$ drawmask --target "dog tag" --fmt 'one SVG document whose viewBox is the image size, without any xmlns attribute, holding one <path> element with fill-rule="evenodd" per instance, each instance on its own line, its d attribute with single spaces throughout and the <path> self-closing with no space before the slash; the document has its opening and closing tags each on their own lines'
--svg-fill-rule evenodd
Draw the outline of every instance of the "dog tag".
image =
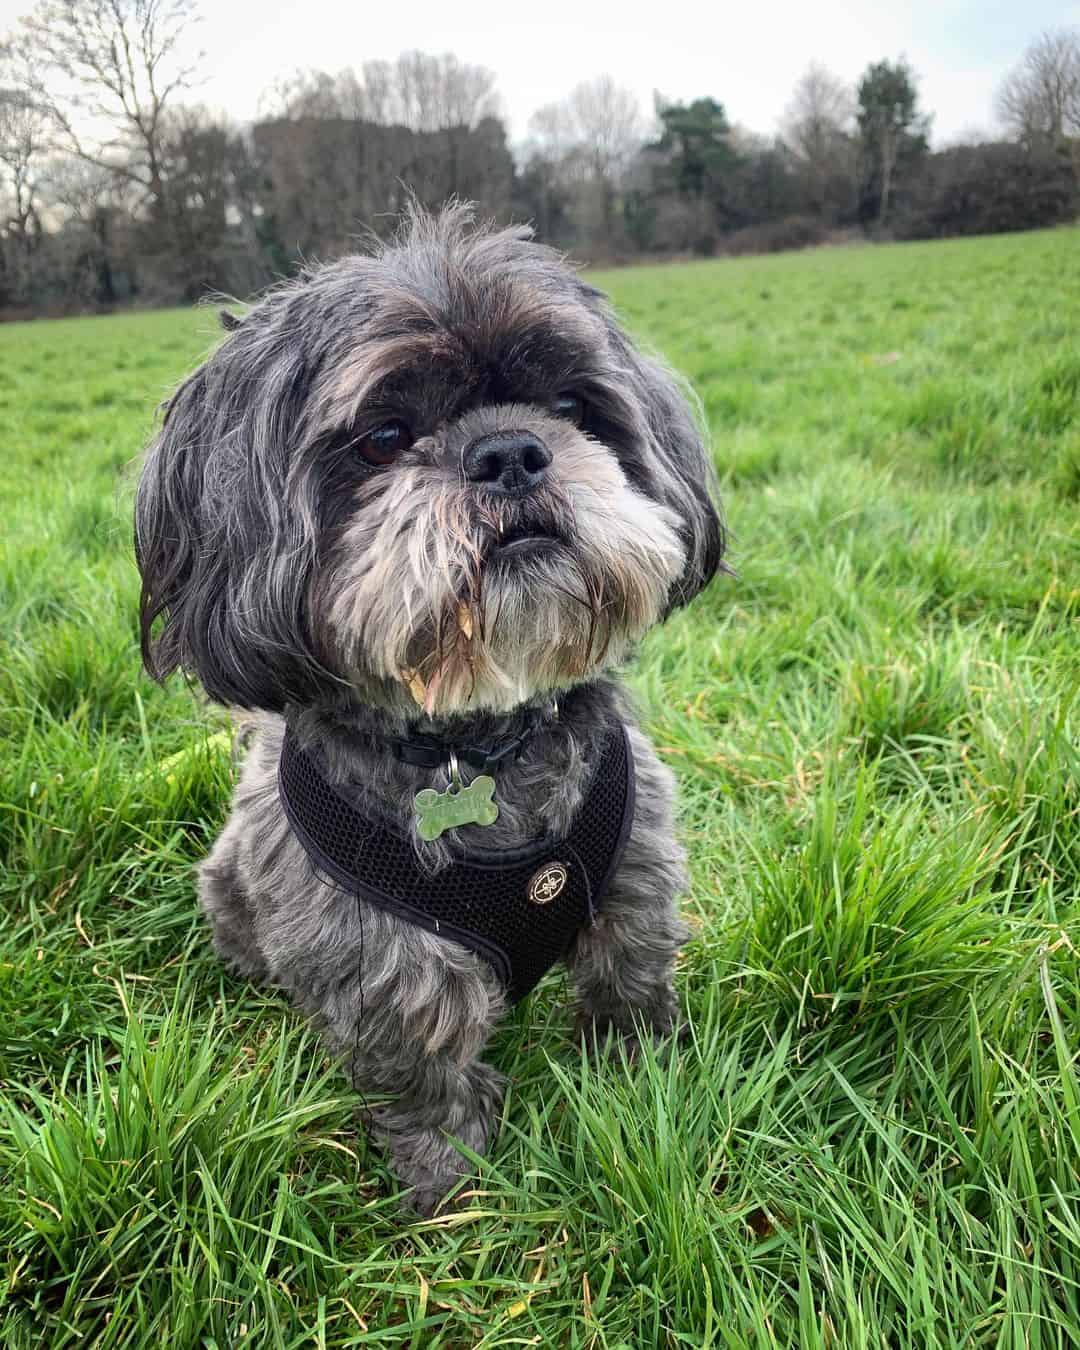
<svg viewBox="0 0 1080 1350">
<path fill-rule="evenodd" d="M 423 840 L 432 841 L 440 837 L 446 830 L 467 824 L 490 825 L 498 818 L 499 809 L 493 798 L 495 780 L 487 775 L 479 775 L 467 787 L 452 781 L 445 791 L 441 793 L 431 788 L 420 790 L 413 799 L 418 819 L 418 833 Z"/>
</svg>

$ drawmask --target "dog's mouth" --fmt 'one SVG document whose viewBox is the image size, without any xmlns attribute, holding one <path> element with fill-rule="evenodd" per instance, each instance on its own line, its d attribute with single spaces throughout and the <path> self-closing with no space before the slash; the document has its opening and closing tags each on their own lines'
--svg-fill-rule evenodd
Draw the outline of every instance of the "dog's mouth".
<svg viewBox="0 0 1080 1350">
<path fill-rule="evenodd" d="M 504 529 L 493 542 L 493 556 L 500 559 L 508 559 L 542 553 L 556 549 L 564 542 L 561 536 L 553 526 L 532 522 L 519 522 Z"/>
</svg>

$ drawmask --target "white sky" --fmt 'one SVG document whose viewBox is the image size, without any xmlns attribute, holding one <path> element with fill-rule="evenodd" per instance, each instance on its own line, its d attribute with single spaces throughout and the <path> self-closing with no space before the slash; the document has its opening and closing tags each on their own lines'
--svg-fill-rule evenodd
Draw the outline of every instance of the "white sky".
<svg viewBox="0 0 1080 1350">
<path fill-rule="evenodd" d="M 1001 78 L 1041 30 L 1080 23 L 1080 0 L 848 0 L 743 0 L 737 5 L 658 0 L 647 6 L 628 0 L 571 3 L 555 0 L 529 6 L 457 0 L 383 0 L 382 4 L 303 0 L 205 0 L 197 43 L 206 51 L 206 78 L 196 97 L 242 122 L 256 116 L 260 93 L 278 78 L 304 66 L 332 70 L 416 48 L 435 53 L 446 51 L 495 70 L 513 141 L 524 137 L 532 110 L 565 95 L 576 82 L 604 72 L 635 91 L 648 113 L 655 89 L 671 100 L 711 95 L 723 102 L 731 120 L 757 132 L 773 132 L 798 75 L 816 58 L 852 84 L 870 61 L 906 55 L 920 78 L 921 105 L 934 114 L 933 140 L 940 145 L 966 131 L 993 128 L 993 94 Z M 26 0 L 0 0 L 0 32 L 30 7 Z"/>
</svg>

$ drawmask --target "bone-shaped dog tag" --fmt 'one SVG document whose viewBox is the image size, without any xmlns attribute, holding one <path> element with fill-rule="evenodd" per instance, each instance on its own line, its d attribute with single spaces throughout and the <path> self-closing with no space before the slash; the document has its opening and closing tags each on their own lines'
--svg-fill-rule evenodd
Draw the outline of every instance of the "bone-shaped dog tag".
<svg viewBox="0 0 1080 1350">
<path fill-rule="evenodd" d="M 421 838 L 427 841 L 436 840 L 446 830 L 467 824 L 490 825 L 498 818 L 499 809 L 493 798 L 495 780 L 487 775 L 480 775 L 467 786 L 460 786 L 453 781 L 442 794 L 434 789 L 423 789 L 413 798 L 418 820 L 417 830 Z"/>
</svg>

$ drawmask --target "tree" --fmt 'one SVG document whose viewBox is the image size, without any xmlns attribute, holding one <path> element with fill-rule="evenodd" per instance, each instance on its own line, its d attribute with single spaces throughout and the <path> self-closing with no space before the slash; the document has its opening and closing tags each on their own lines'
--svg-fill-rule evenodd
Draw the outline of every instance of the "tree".
<svg viewBox="0 0 1080 1350">
<path fill-rule="evenodd" d="M 386 127 L 399 126 L 415 132 L 433 132 L 460 128 L 473 130 L 485 119 L 499 116 L 501 101 L 496 90 L 496 74 L 486 67 L 464 63 L 451 53 L 436 55 L 414 50 L 401 53 L 395 60 L 372 60 L 364 63 L 359 74 L 349 67 L 335 75 L 317 71 L 300 72 L 278 85 L 268 109 L 270 120 L 316 118 L 324 120 L 343 119 Z"/>
<path fill-rule="evenodd" d="M 999 117 L 1014 138 L 1030 147 L 1042 146 L 1057 149 L 1070 137 L 1080 135 L 1080 33 L 1073 28 L 1044 33 L 1028 48 L 1018 66 L 1006 77 L 997 94 L 996 104 Z"/>
<path fill-rule="evenodd" d="M 1078 201 L 1077 182 L 1070 160 L 1050 147 L 1029 147 L 1013 141 L 962 143 L 926 157 L 909 191 L 907 207 L 893 227 L 902 238 L 983 234 L 1048 227 L 1074 218 Z"/>
<path fill-rule="evenodd" d="M 164 282 L 167 292 L 180 293 L 185 300 L 195 300 L 208 291 L 226 290 L 230 283 L 225 271 L 227 246 L 226 238 L 231 192 L 229 153 L 229 129 L 209 109 L 185 104 L 169 111 L 165 121 L 161 143 L 163 176 L 168 186 L 169 223 L 167 256 L 160 259 L 155 271 L 159 286 Z"/>
<path fill-rule="evenodd" d="M 496 75 L 486 67 L 465 63 L 450 52 L 437 56 L 414 50 L 400 54 L 395 62 L 373 61 L 365 63 L 363 84 L 367 106 L 364 119 L 383 125 L 403 125 L 416 132 L 440 131 L 455 128 L 474 129 L 486 118 L 500 116 L 500 102 L 496 90 Z"/>
<path fill-rule="evenodd" d="M 928 148 L 929 117 L 920 113 L 914 73 L 904 59 L 893 63 L 883 61 L 869 65 L 857 88 L 857 119 L 863 165 L 862 215 L 883 225 L 887 219 L 895 189 L 898 166 L 917 160 Z"/>
<path fill-rule="evenodd" d="M 695 99 L 691 104 L 658 104 L 657 113 L 663 130 L 654 147 L 667 155 L 675 188 L 682 194 L 700 197 L 714 195 L 726 172 L 734 166 L 738 157 L 731 143 L 732 128 L 723 105 L 711 97 Z"/>
<path fill-rule="evenodd" d="M 531 222 L 542 240 L 570 245 L 573 229 L 573 201 L 571 188 L 561 179 L 558 165 L 534 139 L 519 150 L 519 166 L 513 177 L 513 218 Z"/>
<path fill-rule="evenodd" d="M 0 46 L 0 304 L 23 304 L 31 302 L 34 285 L 34 256 L 41 244 L 43 233 L 41 185 L 47 149 L 46 128 L 41 111 L 29 90 L 25 59 L 7 43 Z"/>
<path fill-rule="evenodd" d="M 698 253 L 709 254 L 715 250 L 718 233 L 723 226 L 733 224 L 732 196 L 736 172 L 741 164 L 741 157 L 733 142 L 733 131 L 723 104 L 710 96 L 686 104 L 657 102 L 656 113 L 661 126 L 661 135 L 649 148 L 658 161 L 658 188 L 680 198 L 693 221 L 694 237 L 691 244 Z"/>
<path fill-rule="evenodd" d="M 300 253 L 333 256 L 349 250 L 361 229 L 388 230 L 410 196 L 433 208 L 450 196 L 479 200 L 496 217 L 508 217 L 514 169 L 501 120 L 495 115 L 500 102 L 491 70 L 461 62 L 456 56 L 409 51 L 391 61 L 377 60 L 333 74 L 315 71 L 300 72 L 277 87 L 253 130 L 252 149 L 266 179 L 262 195 L 267 212 L 258 228 L 278 258 Z"/>
<path fill-rule="evenodd" d="M 336 256 L 350 250 L 362 229 L 389 230 L 410 197 L 433 209 L 452 196 L 476 200 L 497 219 L 509 217 L 514 174 L 503 123 L 491 113 L 499 104 L 492 71 L 463 63 L 453 56 L 407 52 L 394 61 L 375 61 L 332 75 L 316 71 L 302 72 L 278 87 L 263 119 L 254 126 L 246 159 L 246 181 L 252 184 L 252 205 L 240 215 L 249 237 L 254 234 L 278 267 L 297 255 Z M 239 169 L 245 159 L 238 144 L 231 158 Z"/>
<path fill-rule="evenodd" d="M 609 74 L 577 85 L 563 102 L 546 105 L 534 114 L 529 124 L 533 139 L 533 160 L 540 156 L 551 166 L 547 178 L 549 195 L 558 185 L 576 199 L 575 216 L 589 244 L 610 247 L 617 235 L 616 212 L 622 181 L 635 152 L 642 144 L 643 122 L 639 103 L 633 92 L 617 85 Z"/>
<path fill-rule="evenodd" d="M 79 301 L 107 307 L 130 295 L 133 281 L 131 270 L 131 217 L 122 207 L 123 194 L 118 189 L 118 180 L 107 170 L 71 155 L 59 155 L 50 160 L 46 183 L 49 199 L 56 213 L 62 212 L 64 221 L 60 234 L 73 253 L 64 285 L 65 294 L 73 294 Z"/>
<path fill-rule="evenodd" d="M 639 102 L 631 90 L 617 86 L 611 76 L 605 74 L 593 80 L 581 83 L 573 89 L 566 102 L 565 109 L 571 133 L 577 143 L 585 148 L 586 157 L 596 178 L 608 184 L 615 183 L 642 139 L 642 120 Z"/>
<path fill-rule="evenodd" d="M 0 85 L 0 170 L 3 176 L 2 219 L 0 226 L 5 236 L 11 240 L 27 263 L 42 232 L 39 204 L 39 179 L 45 147 L 45 131 L 44 120 L 32 97 L 22 88 Z"/>
<path fill-rule="evenodd" d="M 854 118 L 854 101 L 850 88 L 817 62 L 811 64 L 797 82 L 782 119 L 782 138 L 801 178 L 809 204 L 817 215 L 825 215 L 832 201 L 842 195 L 850 199 L 850 184 L 854 175 L 854 151 L 851 131 Z"/>
<path fill-rule="evenodd" d="M 121 180 L 160 226 L 168 217 L 165 144 L 167 113 L 176 95 L 192 85 L 198 59 L 183 60 L 180 53 L 184 38 L 197 16 L 194 0 L 40 0 L 33 12 L 23 20 L 19 48 L 34 58 L 34 98 L 51 122 L 57 147 Z"/>
<path fill-rule="evenodd" d="M 783 220 L 796 212 L 799 206 L 798 186 L 781 143 L 736 125 L 732 130 L 731 146 L 738 158 L 725 182 L 724 199 L 724 224 L 727 229 L 740 229 Z"/>
</svg>

